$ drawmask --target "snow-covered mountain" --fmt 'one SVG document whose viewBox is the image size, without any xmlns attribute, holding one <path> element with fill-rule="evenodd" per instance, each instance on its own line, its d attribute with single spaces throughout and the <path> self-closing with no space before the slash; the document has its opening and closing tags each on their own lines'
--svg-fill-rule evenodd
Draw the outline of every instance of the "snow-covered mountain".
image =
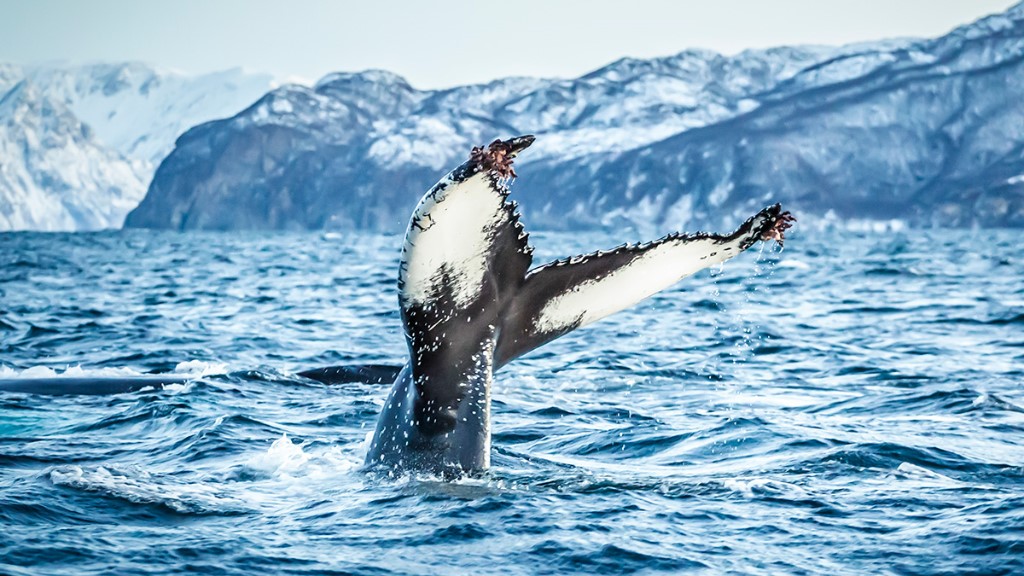
<svg viewBox="0 0 1024 576">
<path fill-rule="evenodd" d="M 139 162 L 134 163 L 99 144 L 91 128 L 76 117 L 62 102 L 47 97 L 31 81 L 21 80 L 0 99 L 0 230 L 68 230 L 105 228 L 121 220 L 137 204 L 146 185 Z"/>
<path fill-rule="evenodd" d="M 503 78 L 486 84 L 431 91 L 416 90 L 399 76 L 383 71 L 330 74 L 314 86 L 287 85 L 270 90 L 271 78 L 233 71 L 194 78 L 160 71 L 136 64 L 25 68 L 0 66 L 0 229 L 88 229 L 117 226 L 128 208 L 148 191 L 125 225 L 177 229 L 403 229 L 414 202 L 443 172 L 463 159 L 471 146 L 520 133 L 536 133 L 539 141 L 519 159 L 516 192 L 527 223 L 532 229 L 635 225 L 649 233 L 701 226 L 727 227 L 766 202 L 783 201 L 807 223 L 891 222 L 922 226 L 1024 226 L 1024 3 L 929 40 L 895 40 L 838 47 L 784 47 L 729 56 L 694 50 L 651 60 L 623 59 L 576 79 Z"/>
<path fill-rule="evenodd" d="M 589 162 L 647 146 L 681 132 L 739 115 L 757 104 L 749 98 L 775 86 L 798 71 L 843 51 L 835 48 L 778 48 L 728 57 L 705 51 L 688 51 L 671 57 L 649 60 L 621 60 L 575 80 L 515 78 L 439 91 L 417 91 L 399 76 L 383 71 L 330 74 L 312 87 L 284 85 L 234 117 L 199 126 L 185 134 L 156 175 L 146 199 L 132 215 L 127 225 L 190 229 L 363 227 L 388 230 L 401 228 L 416 198 L 447 168 L 464 157 L 471 146 L 514 133 L 535 133 L 542 137 L 520 161 L 525 173 L 529 164 L 561 165 L 572 159 Z"/>
<path fill-rule="evenodd" d="M 731 57 L 697 50 L 652 60 L 625 59 L 574 80 L 509 79 L 439 91 L 418 91 L 396 75 L 379 71 L 331 74 L 312 87 L 284 86 L 233 117 L 201 125 L 186 133 L 158 170 L 144 201 L 127 219 L 130 226 L 188 229 L 270 228 L 274 229 L 347 228 L 402 229 L 415 200 L 447 169 L 463 159 L 471 146 L 522 133 L 538 134 L 537 144 L 520 158 L 515 193 L 528 226 L 539 228 L 634 225 L 656 230 L 729 225 L 768 202 L 782 201 L 805 221 L 887 221 L 925 226 L 1024 226 L 1024 8 L 1024 3 L 935 39 L 887 41 L 835 48 L 805 47 L 750 51 Z"/>
<path fill-rule="evenodd" d="M 168 154 L 178 136 L 198 123 L 231 115 L 254 101 L 275 85 L 270 76 L 234 70 L 197 76 L 161 71 L 139 63 L 115 64 L 28 66 L 0 65 L 0 230 L 87 230 L 120 227 L 126 214 L 140 202 L 157 165 Z"/>
</svg>

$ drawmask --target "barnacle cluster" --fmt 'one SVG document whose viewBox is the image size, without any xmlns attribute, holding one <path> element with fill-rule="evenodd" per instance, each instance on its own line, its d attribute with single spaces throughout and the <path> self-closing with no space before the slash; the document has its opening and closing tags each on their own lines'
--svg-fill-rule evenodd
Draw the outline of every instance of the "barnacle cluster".
<svg viewBox="0 0 1024 576">
<path fill-rule="evenodd" d="M 784 232 L 791 227 L 796 220 L 794 216 L 790 212 L 786 211 L 778 215 L 770 228 L 762 235 L 761 239 L 766 241 L 769 240 L 774 240 L 782 247 L 785 237 Z"/>
<path fill-rule="evenodd" d="M 509 141 L 494 140 L 488 147 L 474 146 L 470 154 L 470 161 L 478 165 L 480 170 L 493 172 L 502 178 L 517 177 L 513 167 L 514 151 Z"/>
</svg>

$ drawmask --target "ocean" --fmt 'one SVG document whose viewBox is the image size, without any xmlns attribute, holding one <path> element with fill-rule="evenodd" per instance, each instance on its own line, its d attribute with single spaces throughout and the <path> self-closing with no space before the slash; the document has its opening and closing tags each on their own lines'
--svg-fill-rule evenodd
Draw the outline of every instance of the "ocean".
<svg viewBox="0 0 1024 576">
<path fill-rule="evenodd" d="M 493 389 L 493 466 L 485 475 L 451 481 L 414 474 L 380 478 L 360 471 L 368 439 L 389 385 L 353 383 L 326 386 L 294 375 L 305 368 L 338 364 L 403 364 L 406 354 L 395 287 L 401 237 L 374 234 L 109 232 L 72 234 L 0 233 L 0 377 L 132 375 L 151 372 L 195 375 L 191 383 L 110 396 L 44 396 L 0 391 L 0 574 L 499 574 L 1024 574 L 1024 256 L 1019 231 L 934 230 L 875 233 L 800 230 L 798 223 L 783 251 L 766 244 L 656 296 L 638 306 L 555 341 L 499 371 Z M 621 235 L 533 233 L 537 262 L 621 244 Z"/>
</svg>

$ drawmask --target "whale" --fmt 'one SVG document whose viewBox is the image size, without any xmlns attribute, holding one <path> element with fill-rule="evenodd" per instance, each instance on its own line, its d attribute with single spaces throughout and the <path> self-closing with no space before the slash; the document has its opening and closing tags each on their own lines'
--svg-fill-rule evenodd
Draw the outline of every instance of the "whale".
<svg viewBox="0 0 1024 576">
<path fill-rule="evenodd" d="M 202 376 L 194 374 L 155 373 L 151 374 L 104 376 L 72 375 L 55 375 L 20 377 L 0 377 L 0 392 L 50 396 L 102 396 L 133 393 L 148 390 L 159 391 L 169 386 L 186 384 Z M 391 384 L 402 370 L 401 366 L 381 364 L 354 364 L 322 367 L 297 372 L 294 376 L 328 385 L 351 383 L 370 384 Z"/>
<path fill-rule="evenodd" d="M 414 471 L 447 476 L 475 475 L 489 469 L 491 448 L 491 393 L 494 373 L 505 364 L 557 338 L 634 305 L 696 272 L 732 259 L 760 241 L 774 240 L 781 245 L 794 218 L 778 204 L 764 208 L 729 234 L 674 233 L 653 241 L 570 257 L 534 267 L 531 246 L 516 203 L 510 199 L 510 185 L 516 175 L 512 161 L 536 140 L 529 134 L 472 148 L 469 159 L 447 174 L 423 195 L 410 218 L 399 267 L 399 307 L 410 359 L 396 377 L 373 432 L 365 462 L 366 469 L 394 472 Z"/>
<path fill-rule="evenodd" d="M 298 372 L 295 377 L 325 384 L 352 382 L 392 384 L 371 436 L 363 470 L 391 473 L 424 472 L 446 477 L 480 474 L 490 467 L 491 439 L 491 393 L 494 374 L 505 365 L 551 341 L 636 304 L 706 268 L 724 263 L 763 240 L 781 244 L 795 219 L 777 203 L 759 211 L 730 233 L 673 233 L 653 241 L 572 256 L 535 266 L 532 248 L 515 200 L 510 199 L 514 159 L 536 140 L 528 134 L 471 148 L 469 158 L 428 189 L 415 207 L 406 230 L 398 272 L 398 303 L 409 359 L 402 367 L 381 364 L 332 366 Z M 0 378 L 0 392 L 52 395 L 124 394 L 184 383 L 198 377 L 171 373 L 105 377 Z"/>
</svg>

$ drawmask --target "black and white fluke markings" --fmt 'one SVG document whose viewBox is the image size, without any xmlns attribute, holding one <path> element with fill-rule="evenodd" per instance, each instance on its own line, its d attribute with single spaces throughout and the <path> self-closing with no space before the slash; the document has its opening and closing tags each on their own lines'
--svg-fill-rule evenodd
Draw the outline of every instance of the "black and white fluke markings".
<svg viewBox="0 0 1024 576">
<path fill-rule="evenodd" d="M 750 218 L 731 234 L 673 234 L 653 242 L 578 256 L 532 268 L 532 250 L 514 203 L 508 199 L 514 157 L 534 142 L 533 136 L 523 136 L 473 149 L 470 159 L 444 177 L 419 201 L 408 227 L 399 273 L 399 301 L 411 358 L 397 377 L 377 423 L 366 459 L 367 468 L 415 470 L 450 475 L 478 472 L 489 468 L 491 443 L 490 396 L 493 373 L 508 362 L 560 336 L 636 304 L 699 270 L 724 262 L 764 239 L 781 243 L 794 218 L 776 203 Z"/>
</svg>

